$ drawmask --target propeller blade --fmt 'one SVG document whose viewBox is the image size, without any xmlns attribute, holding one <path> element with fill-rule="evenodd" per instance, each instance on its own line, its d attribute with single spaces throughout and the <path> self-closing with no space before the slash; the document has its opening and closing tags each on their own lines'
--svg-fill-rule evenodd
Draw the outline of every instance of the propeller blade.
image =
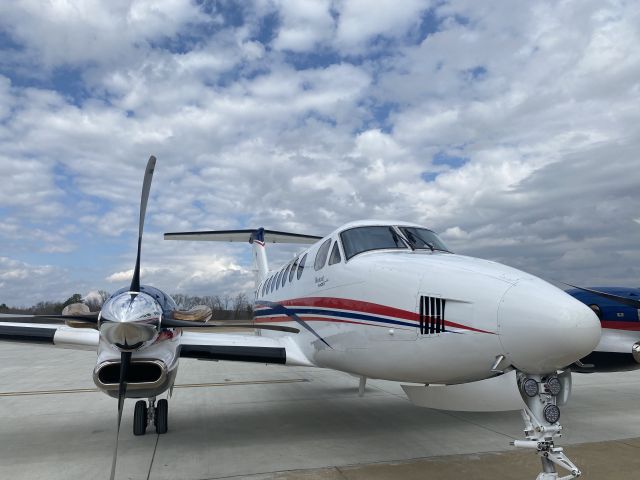
<svg viewBox="0 0 640 480">
<path fill-rule="evenodd" d="M 93 312 L 89 314 L 73 315 L 31 315 L 9 314 L 0 314 L 0 323 L 49 324 L 63 324 L 67 321 L 73 321 L 86 322 L 95 325 L 97 322 L 99 312 Z"/>
<path fill-rule="evenodd" d="M 171 318 L 163 318 L 160 325 L 164 328 L 181 328 L 204 329 L 236 328 L 256 329 L 280 331 L 291 333 L 300 333 L 299 329 L 291 327 L 275 325 L 248 324 L 246 323 L 220 323 L 216 324 L 212 323 L 201 323 L 190 321 L 178 320 Z"/>
<path fill-rule="evenodd" d="M 617 302 L 634 308 L 640 309 L 640 301 L 621 296 L 587 288 L 583 287 L 580 287 L 566 283 L 565 284 L 574 288 L 594 294 Z"/>
<path fill-rule="evenodd" d="M 115 447 L 113 456 L 110 480 L 114 480 L 115 476 L 117 458 L 119 434 L 121 423 L 122 414 L 127 385 L 126 383 L 126 379 L 131 358 L 132 352 L 121 352 L 121 360 L 118 395 L 118 404 L 117 427 Z"/>
<path fill-rule="evenodd" d="M 228 328 L 257 329 L 279 331 L 298 334 L 300 330 L 296 328 L 292 327 L 273 325 L 247 324 L 222 324 L 216 326 L 219 328 Z"/>
<path fill-rule="evenodd" d="M 141 247 L 142 238 L 147 205 L 151 184 L 156 162 L 156 158 L 152 155 L 148 161 L 145 172 L 141 197 L 139 225 L 139 230 L 136 262 L 130 289 L 133 292 L 140 292 L 140 269 Z"/>
</svg>

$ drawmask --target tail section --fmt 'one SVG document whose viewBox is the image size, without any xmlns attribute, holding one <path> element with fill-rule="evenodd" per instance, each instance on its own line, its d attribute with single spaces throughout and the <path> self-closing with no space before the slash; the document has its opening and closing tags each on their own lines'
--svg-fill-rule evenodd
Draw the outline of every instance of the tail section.
<svg viewBox="0 0 640 480">
<path fill-rule="evenodd" d="M 249 241 L 253 246 L 253 252 L 254 262 L 257 268 L 258 274 L 256 285 L 266 278 L 268 271 L 268 263 L 266 254 L 264 234 L 265 233 L 264 228 L 261 227 L 251 234 Z"/>
<path fill-rule="evenodd" d="M 254 258 L 258 272 L 257 284 L 265 279 L 268 272 L 268 264 L 265 246 L 268 243 L 301 244 L 312 244 L 323 238 L 318 236 L 276 231 L 261 228 L 254 230 L 221 230 L 194 232 L 182 232 L 164 233 L 164 240 L 218 241 L 225 242 L 247 242 L 253 244 Z"/>
</svg>

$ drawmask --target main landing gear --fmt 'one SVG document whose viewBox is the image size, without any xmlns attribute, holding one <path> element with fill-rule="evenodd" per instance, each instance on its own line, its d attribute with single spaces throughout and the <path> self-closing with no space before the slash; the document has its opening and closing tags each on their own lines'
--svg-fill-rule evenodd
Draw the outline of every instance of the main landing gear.
<svg viewBox="0 0 640 480">
<path fill-rule="evenodd" d="M 156 433 L 161 434 L 167 433 L 168 427 L 168 401 L 164 399 L 157 400 L 157 405 L 154 397 L 148 399 L 149 404 L 144 400 L 140 400 L 136 402 L 134 411 L 133 432 L 135 436 L 144 435 L 148 426 L 155 425 Z"/>
<path fill-rule="evenodd" d="M 561 437 L 562 426 L 559 424 L 560 412 L 558 405 L 564 404 L 568 398 L 571 386 L 570 373 L 543 375 L 530 375 L 518 371 L 518 385 L 526 407 L 521 411 L 525 426 L 524 432 L 527 440 L 517 440 L 511 443 L 517 447 L 534 449 L 541 458 L 543 471 L 537 476 L 536 480 L 570 480 L 580 476 L 581 472 L 563 452 L 563 448 L 554 446 L 554 438 Z M 555 466 L 559 466 L 571 473 L 559 478 Z"/>
</svg>

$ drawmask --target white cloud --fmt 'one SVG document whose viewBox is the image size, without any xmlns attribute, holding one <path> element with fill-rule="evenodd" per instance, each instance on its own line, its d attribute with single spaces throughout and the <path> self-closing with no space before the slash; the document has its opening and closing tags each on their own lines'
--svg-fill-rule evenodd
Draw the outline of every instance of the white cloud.
<svg viewBox="0 0 640 480">
<path fill-rule="evenodd" d="M 187 25 L 209 21 L 194 3 L 177 0 L 120 0 L 105 2 L 94 0 L 75 2 L 60 1 L 42 2 L 35 0 L 22 0 L 18 2 L 2 3 L 0 7 L 0 22 L 13 37 L 27 48 L 27 53 L 47 68 L 63 65 L 73 65 L 87 63 L 109 63 L 118 62 L 138 56 L 136 50 L 149 42 L 171 37 Z"/>
<path fill-rule="evenodd" d="M 365 0 L 343 0 L 336 3 L 336 7 L 339 17 L 336 39 L 336 44 L 347 53 L 363 49 L 369 40 L 376 36 L 402 36 L 409 29 L 417 27 L 421 21 L 421 13 L 430 8 L 431 2 L 422 0 L 406 0 L 400 4 L 393 0 L 377 0 L 374 4 Z"/>
<path fill-rule="evenodd" d="M 507 7 L 501 2 L 404 3 L 343 1 L 339 2 L 259 2 L 242 6 L 244 24 L 225 24 L 224 4 L 217 4 L 210 15 L 189 2 L 52 2 L 40 8 L 30 1 L 0 7 L 0 21 L 23 51 L 0 62 L 0 149 L 0 170 L 6 180 L 0 195 L 0 245 L 8 258 L 36 251 L 52 265 L 70 264 L 64 281 L 77 282 L 83 291 L 128 284 L 134 259 L 139 195 L 144 160 L 152 153 L 159 157 L 147 217 L 143 256 L 144 280 L 172 291 L 213 294 L 249 288 L 252 276 L 247 248 L 162 243 L 162 231 L 261 226 L 322 234 L 349 220 L 371 217 L 416 220 L 441 231 L 453 250 L 494 258 L 545 275 L 584 283 L 629 282 L 638 278 L 638 214 L 630 207 L 639 203 L 637 153 L 640 142 L 638 30 L 640 10 L 636 4 L 608 2 L 521 4 Z M 37 294 L 58 299 L 70 292 L 65 282 L 45 282 L 46 288 L 32 288 L 27 276 L 12 276 L 14 302 L 26 303 Z M 69 64 L 78 70 L 71 83 L 51 80 L 54 68 Z M 270 249 L 275 263 L 289 259 L 293 249 Z M 463 167 L 446 164 L 447 154 L 467 160 Z M 417 35 L 427 10 L 434 25 Z M 37 71 L 44 81 L 40 84 L 23 71 Z M 265 15 L 279 19 L 270 33 Z"/>
<path fill-rule="evenodd" d="M 68 278 L 69 272 L 51 265 L 34 265 L 7 257 L 0 257 L 0 303 L 4 303 L 10 306 L 30 306 L 40 301 L 52 300 L 61 301 L 67 298 L 75 291 Z M 52 296 L 52 292 L 56 292 L 58 296 Z"/>
<path fill-rule="evenodd" d="M 331 6 L 331 0 L 303 0 L 295 2 L 277 1 L 281 22 L 281 26 L 273 43 L 274 48 L 281 50 L 287 50 L 295 52 L 302 52 L 310 50 L 319 44 L 327 41 L 333 36 L 334 22 L 330 12 Z"/>
</svg>

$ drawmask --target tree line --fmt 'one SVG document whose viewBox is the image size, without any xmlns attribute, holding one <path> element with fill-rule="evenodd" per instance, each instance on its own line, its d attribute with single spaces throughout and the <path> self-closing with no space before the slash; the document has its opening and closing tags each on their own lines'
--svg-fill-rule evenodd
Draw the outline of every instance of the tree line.
<svg viewBox="0 0 640 480">
<path fill-rule="evenodd" d="M 252 319 L 253 315 L 253 307 L 246 294 L 240 293 L 234 296 L 227 295 L 193 296 L 186 294 L 177 294 L 171 295 L 180 310 L 188 310 L 197 305 L 206 305 L 212 309 L 214 320 Z M 10 307 L 4 303 L 0 304 L 0 313 L 6 313 L 40 315 L 47 315 L 60 314 L 66 306 L 75 303 L 85 303 L 91 311 L 99 311 L 104 303 L 110 296 L 108 292 L 100 290 L 95 294 L 84 298 L 77 292 L 62 302 L 48 301 L 41 301 L 29 307 Z"/>
</svg>

